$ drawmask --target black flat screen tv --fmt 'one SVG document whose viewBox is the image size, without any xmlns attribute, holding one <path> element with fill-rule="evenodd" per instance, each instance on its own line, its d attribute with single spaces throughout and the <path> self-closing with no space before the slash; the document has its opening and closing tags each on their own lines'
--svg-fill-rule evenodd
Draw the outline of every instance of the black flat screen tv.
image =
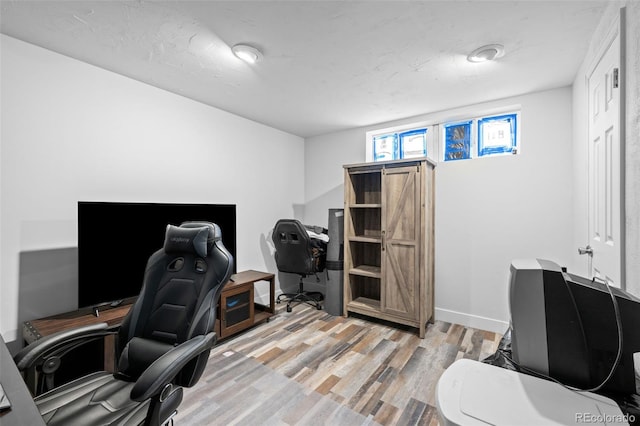
<svg viewBox="0 0 640 426">
<path fill-rule="evenodd" d="M 186 221 L 207 221 L 215 223 L 221 228 L 223 244 L 236 260 L 236 206 L 225 204 L 193 204 L 106 202 L 78 201 L 78 308 L 95 307 L 104 304 L 116 303 L 133 298 L 139 294 L 142 284 L 146 263 L 151 254 L 163 247 L 166 227 L 168 224 L 177 225 Z"/>
</svg>

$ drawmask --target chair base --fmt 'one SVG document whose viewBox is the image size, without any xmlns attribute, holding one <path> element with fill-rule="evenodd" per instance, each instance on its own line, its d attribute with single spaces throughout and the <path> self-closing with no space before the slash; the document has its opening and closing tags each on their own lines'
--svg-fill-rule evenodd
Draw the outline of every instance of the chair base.
<svg viewBox="0 0 640 426">
<path fill-rule="evenodd" d="M 287 312 L 292 312 L 292 303 L 304 303 L 316 308 L 316 309 L 321 310 L 322 306 L 320 302 L 324 300 L 324 295 L 319 292 L 314 292 L 304 291 L 303 286 L 303 280 L 304 276 L 301 276 L 299 284 L 299 288 L 297 293 L 283 293 L 278 296 L 275 303 L 287 302 L 287 306 L 286 308 Z"/>
</svg>

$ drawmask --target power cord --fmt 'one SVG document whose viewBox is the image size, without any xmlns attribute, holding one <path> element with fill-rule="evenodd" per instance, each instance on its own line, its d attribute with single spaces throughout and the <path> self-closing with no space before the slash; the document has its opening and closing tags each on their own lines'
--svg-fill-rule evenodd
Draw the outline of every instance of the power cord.
<svg viewBox="0 0 640 426">
<path fill-rule="evenodd" d="M 617 353 L 616 358 L 608 375 L 601 384 L 593 388 L 582 391 L 589 392 L 594 392 L 600 390 L 613 375 L 615 371 L 619 365 L 622 354 L 623 346 L 623 337 L 621 320 L 618 303 L 612 290 L 607 280 L 600 280 L 606 287 L 612 300 L 616 322 L 618 338 L 618 349 Z M 592 283 L 596 283 L 596 277 L 593 276 Z"/>
</svg>

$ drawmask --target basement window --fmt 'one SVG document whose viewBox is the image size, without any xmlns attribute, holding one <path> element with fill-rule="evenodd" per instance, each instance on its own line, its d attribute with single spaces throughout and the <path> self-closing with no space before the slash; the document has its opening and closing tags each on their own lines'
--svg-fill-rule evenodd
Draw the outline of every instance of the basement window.
<svg viewBox="0 0 640 426">
<path fill-rule="evenodd" d="M 377 135 L 373 137 L 373 155 L 374 161 L 386 161 L 393 160 L 399 158 L 398 143 L 398 138 L 396 133 L 389 134 Z"/>
<path fill-rule="evenodd" d="M 462 160 L 499 155 L 508 155 L 517 154 L 520 142 L 518 123 L 520 116 L 520 112 L 513 112 L 496 115 L 484 116 L 453 122 L 442 123 L 442 141 L 440 145 L 442 149 L 441 160 L 446 161 Z"/>
<path fill-rule="evenodd" d="M 404 132 L 399 134 L 399 140 L 400 158 L 410 158 L 423 157 L 427 155 L 427 142 L 426 140 L 427 128 L 419 129 Z"/>
<path fill-rule="evenodd" d="M 426 157 L 430 151 L 429 146 L 431 143 L 431 135 L 432 131 L 431 127 L 418 124 L 408 128 L 404 127 L 379 130 L 374 132 L 367 132 L 367 161 L 386 161 L 413 158 Z"/>
<path fill-rule="evenodd" d="M 443 125 L 444 131 L 444 161 L 458 160 L 462 160 L 471 158 L 471 133 L 472 121 L 465 121 L 467 122 L 453 123 L 448 123 Z"/>
<path fill-rule="evenodd" d="M 507 114 L 498 116 L 486 117 L 478 120 L 478 157 L 499 154 L 513 154 L 517 153 L 517 114 Z"/>
</svg>

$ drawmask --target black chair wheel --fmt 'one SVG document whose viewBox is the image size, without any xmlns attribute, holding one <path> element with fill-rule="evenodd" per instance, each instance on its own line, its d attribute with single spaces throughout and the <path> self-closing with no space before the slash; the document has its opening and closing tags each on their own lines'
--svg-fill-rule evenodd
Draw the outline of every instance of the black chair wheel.
<svg viewBox="0 0 640 426">
<path fill-rule="evenodd" d="M 288 305 L 286 309 L 288 313 L 292 312 L 292 307 Z"/>
<path fill-rule="evenodd" d="M 323 308 L 319 305 L 316 306 L 317 310 L 321 310 Z"/>
<path fill-rule="evenodd" d="M 276 303 L 279 304 L 282 302 L 280 300 L 276 300 Z"/>
</svg>

